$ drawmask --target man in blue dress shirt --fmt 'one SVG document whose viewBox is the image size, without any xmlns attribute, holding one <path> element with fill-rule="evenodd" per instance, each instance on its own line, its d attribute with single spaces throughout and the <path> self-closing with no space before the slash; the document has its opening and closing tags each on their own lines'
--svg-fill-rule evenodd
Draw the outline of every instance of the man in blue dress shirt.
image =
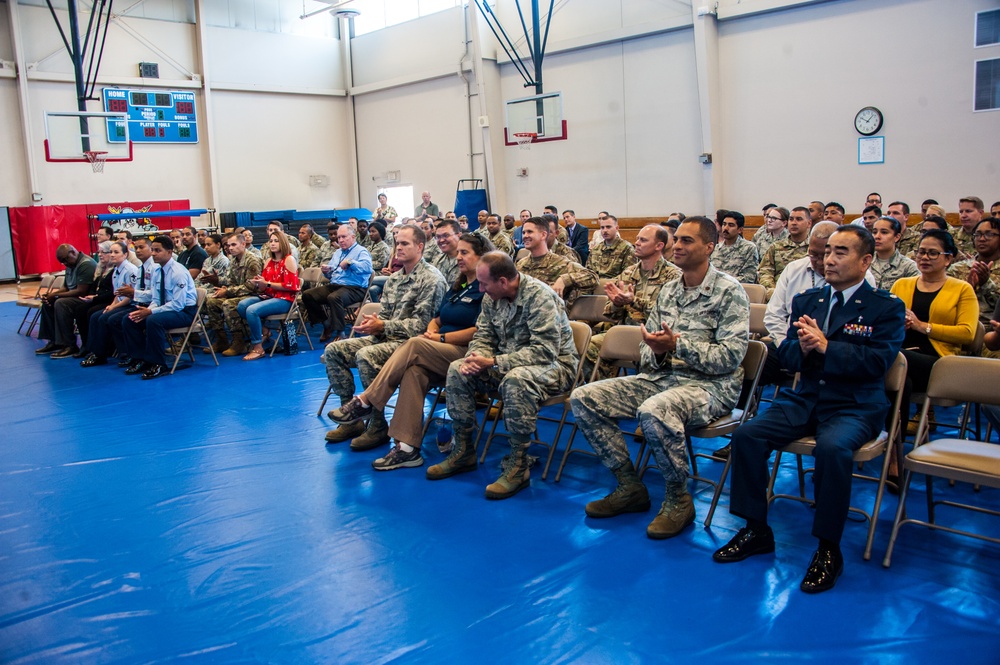
<svg viewBox="0 0 1000 665">
<path fill-rule="evenodd" d="M 346 326 L 347 307 L 362 300 L 369 286 L 373 269 L 370 252 L 357 241 L 355 229 L 350 224 L 342 224 L 337 230 L 337 242 L 339 249 L 335 251 L 328 265 L 322 266 L 323 273 L 330 279 L 329 283 L 305 291 L 302 295 L 302 302 L 307 311 L 310 324 L 323 322 L 323 331 L 319 342 L 326 343 L 332 337 L 340 337 Z M 323 311 L 324 303 L 329 307 L 329 316 Z"/>
<path fill-rule="evenodd" d="M 139 306 L 123 320 L 123 333 L 127 354 L 133 359 L 125 373 L 130 375 L 141 374 L 144 380 L 157 378 L 169 373 L 165 352 L 167 341 L 166 330 L 190 325 L 197 311 L 197 291 L 189 270 L 173 259 L 173 242 L 168 236 L 156 236 L 152 242 L 152 257 L 157 266 L 153 274 L 151 303 L 148 307 Z"/>
</svg>

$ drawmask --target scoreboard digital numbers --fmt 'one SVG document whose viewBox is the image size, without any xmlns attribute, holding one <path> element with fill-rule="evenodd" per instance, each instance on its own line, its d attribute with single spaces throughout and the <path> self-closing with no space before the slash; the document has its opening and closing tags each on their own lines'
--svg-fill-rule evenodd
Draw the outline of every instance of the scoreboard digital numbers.
<svg viewBox="0 0 1000 665">
<path fill-rule="evenodd" d="M 128 137 L 134 143 L 198 143 L 195 97 L 194 92 L 178 91 L 123 89 L 116 88 L 103 88 L 104 112 L 127 113 L 128 121 Z M 107 120 L 108 137 L 109 143 L 124 143 L 126 132 L 120 120 Z"/>
</svg>

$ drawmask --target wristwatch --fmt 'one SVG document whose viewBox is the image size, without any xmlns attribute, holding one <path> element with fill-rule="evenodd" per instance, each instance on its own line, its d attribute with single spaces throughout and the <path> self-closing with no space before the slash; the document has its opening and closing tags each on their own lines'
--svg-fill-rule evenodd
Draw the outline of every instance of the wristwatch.
<svg viewBox="0 0 1000 665">
<path fill-rule="evenodd" d="M 925 334 L 928 335 L 931 333 L 932 325 L 929 323 L 928 322 L 925 328 Z"/>
<path fill-rule="evenodd" d="M 440 334 L 439 340 L 441 343 L 445 343 L 445 334 Z"/>
</svg>

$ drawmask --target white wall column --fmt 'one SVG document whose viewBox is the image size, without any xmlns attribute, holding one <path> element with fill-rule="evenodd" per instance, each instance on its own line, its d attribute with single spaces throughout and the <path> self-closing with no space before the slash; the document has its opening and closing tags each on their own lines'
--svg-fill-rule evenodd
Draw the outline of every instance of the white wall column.
<svg viewBox="0 0 1000 665">
<path fill-rule="evenodd" d="M 346 93 L 347 144 L 349 153 L 349 160 L 351 173 L 350 184 L 354 207 L 361 207 L 359 173 L 356 124 L 355 119 L 355 103 L 353 91 L 353 80 L 351 38 L 353 31 L 353 19 L 357 12 L 346 10 L 338 11 L 336 15 L 339 21 L 340 35 L 341 60 L 342 64 L 344 86 Z"/>
<path fill-rule="evenodd" d="M 10 23 L 10 30 L 13 43 L 15 59 L 15 74 L 17 81 L 20 113 L 21 133 L 25 158 L 25 167 L 31 198 L 35 193 L 40 193 L 35 162 L 34 143 L 31 134 L 30 112 L 31 113 L 28 91 L 28 81 L 27 68 L 25 63 L 21 29 L 18 12 L 18 0 L 7 0 Z M 41 201 L 32 201 L 31 205 L 42 205 Z"/>
<path fill-rule="evenodd" d="M 196 36 L 197 50 L 201 72 L 201 80 L 203 87 L 204 115 L 204 148 L 208 163 L 209 187 L 210 200 L 205 207 L 217 208 L 219 204 L 217 161 L 214 148 L 214 119 L 215 115 L 212 100 L 212 90 L 210 74 L 210 67 L 207 44 L 207 28 L 205 24 L 204 0 L 196 0 L 195 5 Z"/>
<path fill-rule="evenodd" d="M 696 65 L 702 141 L 702 154 L 711 156 L 711 162 L 702 164 L 703 186 L 703 213 L 713 215 L 723 199 L 721 155 L 712 153 L 720 149 L 716 138 L 720 136 L 718 25 L 715 3 L 710 5 L 707 0 L 696 0 L 692 5 Z"/>
</svg>

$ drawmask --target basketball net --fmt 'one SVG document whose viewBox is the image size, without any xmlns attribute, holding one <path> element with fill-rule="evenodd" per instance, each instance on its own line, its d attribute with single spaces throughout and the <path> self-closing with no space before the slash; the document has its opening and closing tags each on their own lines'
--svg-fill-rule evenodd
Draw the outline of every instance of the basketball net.
<svg viewBox="0 0 1000 665">
<path fill-rule="evenodd" d="M 85 151 L 84 154 L 87 160 L 92 164 L 93 172 L 96 173 L 103 173 L 104 167 L 108 153 L 105 151 Z"/>
<path fill-rule="evenodd" d="M 518 132 L 513 134 L 514 137 L 520 149 L 525 150 L 530 150 L 531 144 L 538 134 L 534 132 Z"/>
</svg>

